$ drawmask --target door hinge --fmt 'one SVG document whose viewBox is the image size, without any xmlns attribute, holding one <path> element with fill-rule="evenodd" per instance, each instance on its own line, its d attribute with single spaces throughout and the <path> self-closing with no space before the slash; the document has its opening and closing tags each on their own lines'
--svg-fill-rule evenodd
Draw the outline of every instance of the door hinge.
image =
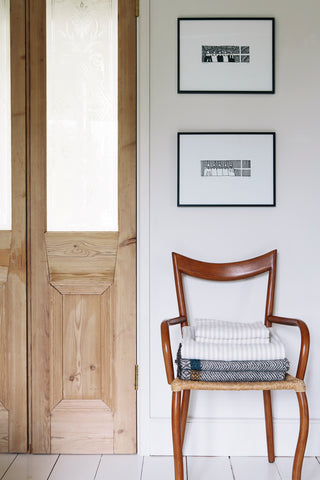
<svg viewBox="0 0 320 480">
<path fill-rule="evenodd" d="M 136 17 L 139 17 L 139 0 L 136 0 Z"/>
<path fill-rule="evenodd" d="M 135 365 L 135 390 L 138 390 L 139 384 L 139 365 Z"/>
</svg>

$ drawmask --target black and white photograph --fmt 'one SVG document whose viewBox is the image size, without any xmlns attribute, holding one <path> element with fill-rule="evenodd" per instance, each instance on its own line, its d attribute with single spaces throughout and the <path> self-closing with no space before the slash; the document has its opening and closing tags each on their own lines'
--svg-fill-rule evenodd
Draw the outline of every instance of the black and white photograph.
<svg viewBox="0 0 320 480">
<path fill-rule="evenodd" d="M 232 177 L 251 176 L 251 160 L 232 160 L 201 160 L 201 176 L 228 176 Z"/>
<path fill-rule="evenodd" d="M 197 133 L 178 132 L 178 191 L 177 206 L 275 206 L 275 132 L 262 132 L 236 133 L 214 132 Z"/>
<path fill-rule="evenodd" d="M 250 63 L 250 56 L 249 54 L 250 50 L 250 46 L 237 46 L 233 45 L 215 46 L 203 45 L 201 54 L 202 56 L 202 62 L 207 63 Z"/>
<path fill-rule="evenodd" d="M 178 18 L 178 93 L 274 93 L 274 18 Z"/>
</svg>

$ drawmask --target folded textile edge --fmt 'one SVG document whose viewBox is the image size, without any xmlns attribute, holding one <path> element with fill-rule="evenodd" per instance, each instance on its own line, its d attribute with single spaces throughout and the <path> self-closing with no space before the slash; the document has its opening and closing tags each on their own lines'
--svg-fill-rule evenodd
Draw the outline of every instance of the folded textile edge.
<svg viewBox="0 0 320 480">
<path fill-rule="evenodd" d="M 200 381 L 217 382 L 242 382 L 275 381 L 280 381 L 285 379 L 286 373 L 279 371 L 264 371 L 266 372 L 258 371 L 209 371 L 211 370 L 202 371 L 182 369 L 183 370 L 179 371 L 177 376 L 182 380 Z"/>
<path fill-rule="evenodd" d="M 195 341 L 198 342 L 210 343 L 224 345 L 235 345 L 256 344 L 268 344 L 270 341 L 270 334 L 268 337 L 262 338 L 230 338 L 232 339 L 214 338 L 204 337 L 195 335 Z"/>
<path fill-rule="evenodd" d="M 181 354 L 182 344 L 180 343 L 177 355 L 176 363 L 179 369 L 202 371 L 211 371 L 209 370 L 218 371 L 273 371 L 288 372 L 290 365 L 288 358 L 268 360 L 210 360 L 192 359 L 182 358 Z"/>
<path fill-rule="evenodd" d="M 286 358 L 284 345 L 274 331 L 270 336 L 270 342 L 266 343 L 257 343 L 225 344 L 219 342 L 215 343 L 207 342 L 200 342 L 195 340 L 194 326 L 184 326 L 182 330 L 182 347 L 181 356 L 184 358 L 192 358 L 206 360 L 223 360 L 227 361 L 236 360 L 267 360 L 282 359 Z"/>
<path fill-rule="evenodd" d="M 223 320 L 205 319 L 196 319 L 195 321 L 194 330 L 196 339 L 200 338 L 215 339 L 224 339 L 228 340 L 233 339 L 246 339 L 269 338 L 270 329 L 265 326 L 263 322 L 246 323 L 222 321 Z"/>
</svg>

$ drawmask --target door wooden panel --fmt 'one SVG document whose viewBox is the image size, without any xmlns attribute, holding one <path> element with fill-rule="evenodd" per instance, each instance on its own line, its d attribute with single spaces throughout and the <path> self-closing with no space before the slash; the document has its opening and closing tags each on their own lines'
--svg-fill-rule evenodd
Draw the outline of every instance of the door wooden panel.
<svg viewBox="0 0 320 480">
<path fill-rule="evenodd" d="M 51 413 L 51 453 L 58 453 L 66 451 L 71 454 L 93 454 L 98 452 L 113 453 L 113 418 L 112 411 L 100 400 L 63 400 Z"/>
<path fill-rule="evenodd" d="M 136 449 L 136 406 L 135 377 L 136 345 L 136 33 L 135 0 L 119 0 L 119 143 L 118 176 L 119 232 L 47 232 L 46 221 L 46 74 L 45 1 L 29 0 L 28 60 L 29 74 L 28 95 L 30 108 L 28 169 L 29 175 L 28 199 L 29 287 L 30 309 L 29 321 L 30 359 L 29 402 L 31 411 L 30 422 L 30 441 L 33 453 L 134 453 Z"/>
<path fill-rule="evenodd" d="M 50 284 L 63 294 L 101 294 L 113 283 L 116 263 L 118 243 L 118 232 L 47 232 L 45 235 L 46 249 L 49 270 Z"/>
</svg>

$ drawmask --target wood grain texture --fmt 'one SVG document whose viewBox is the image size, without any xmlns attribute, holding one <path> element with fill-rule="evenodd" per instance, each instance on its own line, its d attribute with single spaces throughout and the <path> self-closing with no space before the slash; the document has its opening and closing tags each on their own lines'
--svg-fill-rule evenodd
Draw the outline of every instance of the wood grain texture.
<svg viewBox="0 0 320 480">
<path fill-rule="evenodd" d="M 105 453 L 112 453 L 113 449 L 113 422 L 112 413 L 102 400 L 64 400 L 51 412 L 51 447 L 52 453 L 83 453 L 90 454 L 98 452 Z"/>
<path fill-rule="evenodd" d="M 38 453 L 50 453 L 50 447 L 50 332 L 49 293 L 47 259 L 44 236 L 46 229 L 46 3 L 40 0 L 27 0 L 27 8 L 29 15 L 27 38 L 28 48 L 28 85 L 27 92 L 29 107 L 28 140 L 28 165 L 29 177 L 27 198 L 28 226 L 28 241 L 29 245 L 28 262 L 29 277 L 28 282 L 28 294 L 30 307 L 29 322 L 29 336 L 31 348 L 30 367 L 30 385 L 29 389 L 31 410 L 30 423 L 32 450 Z"/>
<path fill-rule="evenodd" d="M 9 442 L 8 443 L 9 429 L 9 419 L 8 410 L 4 407 L 2 403 L 0 401 L 0 453 L 4 453 L 8 452 Z"/>
<path fill-rule="evenodd" d="M 26 110 L 26 96 L 25 92 L 26 78 L 26 54 L 25 35 L 26 13 L 24 0 L 17 0 L 10 3 L 11 45 L 11 146 L 12 168 L 12 233 L 10 253 L 10 260 L 8 268 L 7 297 L 8 344 L 8 376 L 10 380 L 8 384 L 9 440 L 9 451 L 18 452 L 26 452 L 28 447 L 27 440 L 27 336 L 26 263 Z"/>
<path fill-rule="evenodd" d="M 58 290 L 61 294 L 68 295 L 86 295 L 84 294 L 93 295 L 100 295 L 112 284 L 111 275 L 109 279 L 107 276 L 89 275 L 56 274 L 51 274 L 50 277 L 50 282 L 52 286 Z"/>
<path fill-rule="evenodd" d="M 100 296 L 96 295 L 65 295 L 63 298 L 63 399 L 101 399 L 101 362 L 100 339 Z"/>
<path fill-rule="evenodd" d="M 103 260 L 111 256 L 115 256 L 117 247 L 118 232 L 46 232 L 45 237 L 48 251 L 50 270 L 54 270 L 55 266 L 60 271 L 60 267 L 59 263 L 63 258 L 78 259 L 90 257 L 91 261 L 98 258 L 101 262 L 101 271 L 104 272 L 104 265 Z"/>
<path fill-rule="evenodd" d="M 115 265 L 116 261 L 118 237 L 118 232 L 47 232 L 45 236 L 50 278 L 50 283 L 62 293 L 67 294 L 102 294 L 114 280 Z"/>
<path fill-rule="evenodd" d="M 0 231 L 0 266 L 4 267 L 8 267 L 9 266 L 10 258 L 10 252 L 12 233 L 11 231 Z"/>
<path fill-rule="evenodd" d="M 50 357 L 51 385 L 50 392 L 50 411 L 63 399 L 63 353 L 62 355 L 63 347 L 63 297 L 56 289 L 52 288 L 50 290 L 50 346 L 51 344 Z"/>
<path fill-rule="evenodd" d="M 8 279 L 8 267 L 0 266 L 0 284 L 2 284 L 2 285 L 6 283 Z"/>
<path fill-rule="evenodd" d="M 7 317 L 6 312 L 6 285 L 0 285 L 0 366 L 1 370 L 0 381 L 0 402 L 2 402 L 3 406 L 8 406 L 8 349 L 7 345 L 8 333 Z M 0 436 L 2 431 L 0 428 Z"/>
<path fill-rule="evenodd" d="M 0 250 L 0 265 L 3 266 L 8 266 L 9 264 L 10 255 L 10 251 L 9 249 L 7 250 Z"/>
<path fill-rule="evenodd" d="M 12 233 L 13 232 L 6 230 L 1 230 L 0 233 L 0 250 L 5 250 L 10 252 Z"/>
<path fill-rule="evenodd" d="M 113 407 L 113 376 L 113 349 L 114 337 L 113 339 L 114 326 L 113 322 L 114 316 L 113 287 L 111 286 L 101 297 L 101 366 L 102 364 L 101 372 L 101 397 L 108 406 L 112 409 Z"/>
<path fill-rule="evenodd" d="M 271 391 L 263 391 L 264 407 L 265 415 L 266 437 L 267 442 L 268 460 L 272 464 L 275 460 L 274 440 L 273 419 L 272 414 Z"/>
<path fill-rule="evenodd" d="M 135 0 L 119 0 L 118 5 L 118 90 L 119 94 L 118 107 L 119 136 L 118 141 L 118 177 L 119 243 L 115 279 L 114 364 L 115 365 L 113 390 L 114 408 L 114 453 L 136 453 L 136 392 L 134 387 L 135 373 L 134 367 L 136 360 L 136 33 Z"/>
</svg>

